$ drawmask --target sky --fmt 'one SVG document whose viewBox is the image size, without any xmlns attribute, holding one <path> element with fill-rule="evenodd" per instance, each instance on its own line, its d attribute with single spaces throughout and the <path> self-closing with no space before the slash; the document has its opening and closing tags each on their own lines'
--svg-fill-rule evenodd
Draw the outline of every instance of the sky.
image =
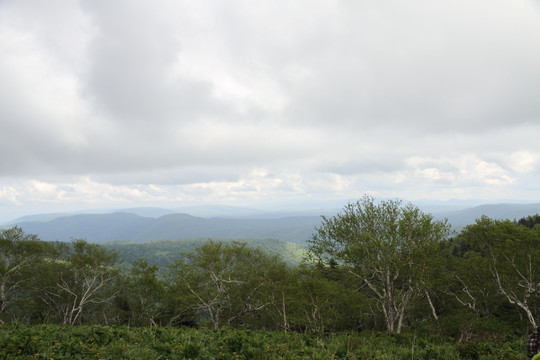
<svg viewBox="0 0 540 360">
<path fill-rule="evenodd" d="M 540 202 L 540 1 L 514 0 L 385 0 L 304 0 L 292 1 L 270 0 L 153 0 L 82 0 L 78 1 L 0 0 L 0 219 L 25 214 L 95 208 L 146 206 L 174 207 L 201 204 L 219 204 L 260 207 L 268 204 L 356 199 L 367 193 L 377 198 L 400 198 L 414 200 L 482 199 L 487 202 L 514 201 Z"/>
</svg>

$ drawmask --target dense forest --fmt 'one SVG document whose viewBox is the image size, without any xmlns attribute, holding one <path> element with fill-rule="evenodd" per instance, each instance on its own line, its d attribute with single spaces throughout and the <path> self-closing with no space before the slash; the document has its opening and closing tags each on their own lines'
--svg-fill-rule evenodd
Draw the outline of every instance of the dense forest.
<svg viewBox="0 0 540 360">
<path fill-rule="evenodd" d="M 478 338 L 501 339 L 508 335 L 525 335 L 528 329 L 536 325 L 540 309 L 540 217 L 536 215 L 514 221 L 482 217 L 455 235 L 446 222 L 436 220 L 413 205 L 364 197 L 357 202 L 348 204 L 333 218 L 324 217 L 308 243 L 306 254 L 301 264 L 293 264 L 277 254 L 239 242 L 208 241 L 197 244 L 191 252 L 179 253 L 174 262 L 164 268 L 139 258 L 128 267 L 119 265 L 117 252 L 78 238 L 69 243 L 41 241 L 36 235 L 26 233 L 17 227 L 0 230 L 0 322 L 5 323 L 32 324 L 162 326 L 216 329 L 277 330 L 305 333 L 323 333 L 371 330 L 398 333 L 413 331 L 453 338 L 460 343 Z"/>
<path fill-rule="evenodd" d="M 298 266 L 303 260 L 307 250 L 304 246 L 290 242 L 273 239 L 254 239 L 248 238 L 236 239 L 218 238 L 220 239 L 206 238 L 190 238 L 186 239 L 169 240 L 165 239 L 142 242 L 126 241 L 112 241 L 99 244 L 105 248 L 118 254 L 116 261 L 117 264 L 125 268 L 129 268 L 138 260 L 144 260 L 150 265 L 157 265 L 160 269 L 160 273 L 170 265 L 177 261 L 180 253 L 192 253 L 199 247 L 205 243 L 211 241 L 217 241 L 225 243 L 240 242 L 251 248 L 258 248 L 269 254 L 277 254 L 283 261 L 292 266 Z"/>
</svg>

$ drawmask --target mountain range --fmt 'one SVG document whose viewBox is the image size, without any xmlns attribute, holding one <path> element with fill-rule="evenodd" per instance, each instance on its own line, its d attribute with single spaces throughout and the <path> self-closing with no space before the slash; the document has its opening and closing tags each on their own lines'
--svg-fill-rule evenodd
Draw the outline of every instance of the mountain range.
<svg viewBox="0 0 540 360">
<path fill-rule="evenodd" d="M 16 221 L 10 224 L 20 226 L 25 232 L 38 235 L 40 239 L 48 241 L 69 241 L 73 238 L 83 238 L 90 242 L 98 243 L 117 240 L 127 240 L 135 242 L 142 242 L 152 240 L 198 238 L 231 239 L 259 239 L 264 238 L 282 240 L 295 243 L 305 243 L 312 233 L 316 225 L 320 224 L 320 216 L 299 216 L 274 219 L 210 218 L 197 217 L 186 214 L 173 214 L 165 215 L 155 218 L 142 216 L 132 213 L 118 212 L 107 214 L 84 214 L 65 216 L 61 216 L 43 221 Z"/>
<path fill-rule="evenodd" d="M 197 207 L 172 209 L 152 208 L 133 208 L 104 213 L 46 214 L 26 216 L 4 224 L 4 226 L 20 226 L 25 232 L 38 235 L 40 239 L 48 241 L 69 241 L 75 238 L 83 238 L 90 242 L 100 243 L 119 240 L 142 242 L 153 240 L 168 240 L 203 238 L 222 239 L 275 239 L 304 245 L 321 221 L 321 215 L 332 216 L 340 209 L 312 210 L 268 211 L 226 206 L 201 206 Z M 455 230 L 472 223 L 483 215 L 496 219 L 504 219 L 517 220 L 523 217 L 540 213 L 540 203 L 530 204 L 492 204 L 469 207 L 443 204 L 420 204 L 420 208 L 432 214 L 438 219 L 446 218 Z"/>
</svg>

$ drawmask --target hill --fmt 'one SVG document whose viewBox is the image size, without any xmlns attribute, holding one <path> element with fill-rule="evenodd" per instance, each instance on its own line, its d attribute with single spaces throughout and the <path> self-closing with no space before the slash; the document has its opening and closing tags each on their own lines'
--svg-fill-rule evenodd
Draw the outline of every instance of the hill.
<svg viewBox="0 0 540 360">
<path fill-rule="evenodd" d="M 221 213 L 220 217 L 210 217 L 195 216 L 184 213 L 176 213 L 172 210 L 156 208 L 134 208 L 112 213 L 50 214 L 28 216 L 11 222 L 5 226 L 19 225 L 26 233 L 37 234 L 41 239 L 49 241 L 69 241 L 74 238 L 83 238 L 90 242 L 100 243 L 117 240 L 140 242 L 163 239 L 169 240 L 203 238 L 234 239 L 275 239 L 304 245 L 321 221 L 321 217 L 305 211 L 299 212 L 294 217 L 294 210 L 259 213 L 252 209 L 228 207 L 193 207 L 194 213 L 216 214 Z M 540 203 L 532 204 L 495 204 L 466 207 L 462 204 L 440 203 L 431 204 L 423 203 L 420 207 L 438 219 L 446 218 L 456 231 L 473 222 L 483 215 L 496 219 L 518 220 L 523 217 L 540 213 Z M 318 213 L 331 216 L 339 210 L 322 210 Z"/>
<path fill-rule="evenodd" d="M 13 223 L 19 226 L 27 233 L 37 234 L 42 240 L 51 241 L 69 241 L 74 238 L 83 238 L 90 242 L 101 243 L 116 240 L 126 240 L 134 242 L 143 242 L 152 240 L 167 239 L 171 240 L 197 238 L 262 239 L 274 239 L 296 243 L 303 244 L 310 238 L 315 226 L 320 225 L 320 216 L 301 216 L 271 219 L 235 219 L 215 218 L 207 219 L 184 214 L 173 214 L 161 216 L 157 218 L 144 217 L 131 213 L 113 213 L 111 214 L 86 214 L 58 217 L 43 221 L 26 221 Z"/>
<path fill-rule="evenodd" d="M 110 250 L 117 252 L 119 256 L 119 263 L 127 265 L 133 264 L 137 259 L 143 259 L 151 265 L 158 265 L 161 269 L 171 264 L 179 258 L 179 254 L 183 252 L 194 252 L 197 247 L 210 240 L 206 238 L 200 238 L 198 239 L 166 240 L 157 240 L 140 243 L 121 241 L 103 243 L 102 246 Z M 297 265 L 301 262 L 305 252 L 305 247 L 292 243 L 274 239 L 245 239 L 240 242 L 246 243 L 248 247 L 259 248 L 268 253 L 279 255 L 285 262 L 291 265 Z M 225 239 L 212 239 L 215 241 L 232 242 L 237 240 Z"/>
<path fill-rule="evenodd" d="M 437 218 L 444 218 L 448 219 L 448 222 L 456 227 L 462 227 L 469 224 L 473 224 L 475 220 L 480 218 L 484 215 L 493 219 L 499 219 L 518 220 L 524 217 L 540 213 L 540 203 L 533 204 L 486 204 L 455 211 L 445 211 L 433 214 Z"/>
</svg>

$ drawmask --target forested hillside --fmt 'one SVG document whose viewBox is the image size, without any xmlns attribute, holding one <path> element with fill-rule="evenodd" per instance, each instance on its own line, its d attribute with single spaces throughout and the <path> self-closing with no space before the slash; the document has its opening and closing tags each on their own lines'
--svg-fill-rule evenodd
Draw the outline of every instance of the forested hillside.
<svg viewBox="0 0 540 360">
<path fill-rule="evenodd" d="M 279 241 L 247 242 L 196 239 L 186 242 L 114 243 L 103 246 L 76 239 L 68 243 L 43 241 L 17 227 L 0 230 L 0 318 L 1 322 L 147 326 L 153 325 L 207 328 L 240 328 L 323 333 L 341 331 L 377 330 L 392 333 L 415 331 L 452 337 L 459 342 L 482 338 L 501 339 L 510 334 L 525 334 L 528 328 L 536 325 L 540 310 L 540 234 L 537 215 L 513 222 L 482 217 L 455 236 L 451 235 L 447 224 L 409 204 L 393 201 L 374 202 L 373 198 L 365 197 L 360 201 L 349 204 L 336 216 L 324 217 L 309 241 L 304 262 L 296 262 L 302 249 Z M 289 258 L 277 254 L 289 253 Z"/>
<path fill-rule="evenodd" d="M 211 240 L 225 243 L 229 243 L 240 240 L 199 238 L 197 239 L 165 240 L 157 240 L 139 243 L 126 241 L 107 242 L 102 244 L 103 247 L 118 254 L 118 263 L 125 266 L 133 265 L 137 260 L 141 259 L 145 261 L 150 265 L 156 265 L 163 268 L 178 260 L 181 253 L 192 253 L 196 251 L 196 248 Z M 270 254 L 276 254 L 289 265 L 297 266 L 301 263 L 306 253 L 306 247 L 301 245 L 274 239 L 242 239 L 241 242 L 246 244 L 250 248 L 258 248 Z"/>
</svg>

